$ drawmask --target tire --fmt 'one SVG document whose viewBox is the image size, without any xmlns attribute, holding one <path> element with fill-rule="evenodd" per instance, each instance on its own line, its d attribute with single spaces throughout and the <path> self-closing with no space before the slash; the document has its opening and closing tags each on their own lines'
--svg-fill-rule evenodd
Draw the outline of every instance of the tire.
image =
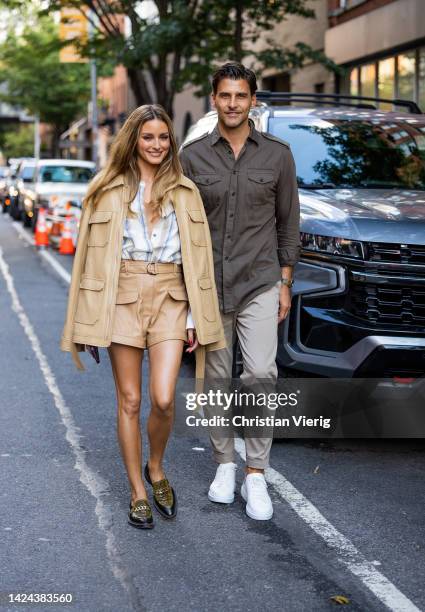
<svg viewBox="0 0 425 612">
<path fill-rule="evenodd" d="M 31 227 L 33 233 L 35 233 L 38 215 L 38 210 L 36 209 L 32 212 L 34 212 L 33 216 L 30 220 L 29 226 L 27 227 Z"/>
<path fill-rule="evenodd" d="M 22 220 L 24 227 L 31 227 L 31 218 L 29 217 L 28 216 L 25 211 L 22 214 Z"/>
</svg>

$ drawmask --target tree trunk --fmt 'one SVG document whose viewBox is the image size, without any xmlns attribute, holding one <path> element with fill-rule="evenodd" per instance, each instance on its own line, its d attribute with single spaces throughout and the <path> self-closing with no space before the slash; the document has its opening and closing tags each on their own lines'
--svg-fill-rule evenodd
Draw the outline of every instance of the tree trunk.
<svg viewBox="0 0 425 612">
<path fill-rule="evenodd" d="M 243 39 L 243 0 L 237 0 L 235 7 L 236 14 L 235 15 L 235 36 L 234 59 L 238 62 L 242 62 L 243 58 L 243 49 L 242 45 Z"/>
<path fill-rule="evenodd" d="M 61 151 L 59 146 L 60 138 L 61 133 L 67 128 L 61 125 L 53 125 L 52 137 L 51 142 L 51 152 L 53 158 L 61 158 Z"/>
<path fill-rule="evenodd" d="M 152 104 L 153 102 L 152 98 L 149 91 L 142 71 L 138 69 L 128 68 L 127 72 L 131 88 L 135 97 L 136 103 L 139 106 L 145 104 Z"/>
</svg>

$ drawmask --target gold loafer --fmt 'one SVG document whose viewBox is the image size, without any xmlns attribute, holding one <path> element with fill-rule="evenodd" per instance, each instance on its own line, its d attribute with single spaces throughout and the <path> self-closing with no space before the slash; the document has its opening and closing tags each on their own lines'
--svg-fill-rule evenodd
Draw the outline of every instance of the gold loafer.
<svg viewBox="0 0 425 612">
<path fill-rule="evenodd" d="M 155 506 L 158 511 L 164 518 L 171 519 L 175 518 L 177 511 L 177 498 L 174 490 L 166 478 L 156 482 L 152 482 L 149 471 L 148 463 L 145 467 L 144 473 L 146 481 L 153 487 L 154 503 Z"/>
<path fill-rule="evenodd" d="M 146 529 L 150 529 L 154 527 L 152 511 L 151 507 L 147 499 L 140 499 L 132 503 L 130 501 L 130 510 L 128 516 L 128 523 L 133 526 L 137 528 Z"/>
</svg>

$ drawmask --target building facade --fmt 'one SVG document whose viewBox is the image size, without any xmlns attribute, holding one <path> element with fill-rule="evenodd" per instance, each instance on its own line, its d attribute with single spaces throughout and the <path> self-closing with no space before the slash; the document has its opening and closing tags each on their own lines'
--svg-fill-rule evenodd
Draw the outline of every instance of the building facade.
<svg viewBox="0 0 425 612">
<path fill-rule="evenodd" d="M 277 91 L 340 93 L 392 99 L 399 98 L 414 100 L 425 111 L 425 0 L 312 0 L 310 6 L 315 10 L 316 19 L 308 19 L 292 16 L 274 28 L 273 33 L 274 40 L 289 50 L 300 40 L 317 50 L 321 50 L 342 69 L 341 74 L 330 72 L 318 63 L 307 63 L 303 68 L 287 72 L 264 71 L 261 81 L 262 88 Z M 258 43 L 264 45 L 265 40 Z"/>
<path fill-rule="evenodd" d="M 425 0 L 328 0 L 329 26 L 325 34 L 325 51 L 327 55 L 346 70 L 345 76 L 340 80 L 339 87 L 342 92 L 366 96 L 386 98 L 403 98 L 413 100 L 424 110 L 425 104 Z"/>
<path fill-rule="evenodd" d="M 327 0 L 310 0 L 309 7 L 315 11 L 315 18 L 307 18 L 291 15 L 281 23 L 276 25 L 272 32 L 263 33 L 257 44 L 257 48 L 264 48 L 267 44 L 267 40 L 270 36 L 276 44 L 289 50 L 295 47 L 296 43 L 301 42 L 305 43 L 317 51 L 324 51 L 325 33 L 328 27 L 328 5 Z M 334 74 L 317 62 L 307 61 L 303 68 L 278 72 L 272 69 L 262 71 L 260 80 L 261 88 L 273 91 L 313 92 L 320 93 L 334 91 Z"/>
</svg>

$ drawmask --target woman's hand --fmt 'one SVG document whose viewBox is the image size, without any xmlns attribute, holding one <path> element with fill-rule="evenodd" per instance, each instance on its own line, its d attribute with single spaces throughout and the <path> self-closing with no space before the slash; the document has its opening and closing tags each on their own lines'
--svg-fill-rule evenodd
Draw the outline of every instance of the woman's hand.
<svg viewBox="0 0 425 612">
<path fill-rule="evenodd" d="M 190 353 L 194 351 L 199 345 L 199 343 L 197 339 L 196 330 L 192 328 L 188 328 L 190 329 L 187 329 L 189 347 L 187 348 L 185 352 Z"/>
</svg>

